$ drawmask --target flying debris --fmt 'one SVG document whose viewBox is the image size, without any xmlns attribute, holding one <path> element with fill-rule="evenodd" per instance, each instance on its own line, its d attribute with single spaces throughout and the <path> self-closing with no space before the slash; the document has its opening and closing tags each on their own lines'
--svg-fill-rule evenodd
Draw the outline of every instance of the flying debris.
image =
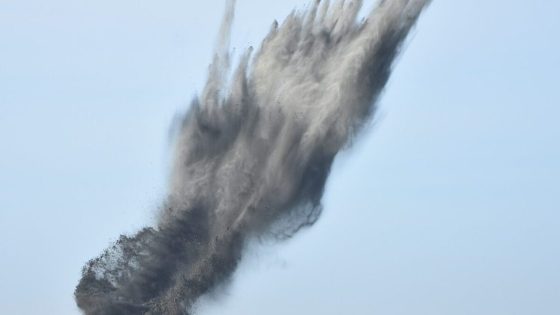
<svg viewBox="0 0 560 315">
<path fill-rule="evenodd" d="M 99 256 L 86 264 L 75 294 L 77 304 L 84 313 L 90 315 L 131 314 L 151 314 L 182 315 L 192 313 L 192 306 L 200 296 L 227 282 L 238 265 L 248 240 L 256 237 L 289 238 L 303 228 L 313 225 L 321 215 L 321 198 L 333 160 L 375 113 L 377 100 L 390 76 L 392 65 L 405 38 L 430 0 L 384 0 L 361 22 L 356 22 L 363 1 L 315 2 L 306 12 L 294 12 L 281 24 L 275 23 L 257 51 L 246 50 L 233 76 L 229 79 L 230 61 L 229 37 L 234 15 L 234 1 L 228 2 L 214 57 L 203 94 L 193 100 L 188 112 L 183 118 L 175 145 L 169 192 L 153 227 L 146 227 L 133 236 L 123 236 Z"/>
</svg>

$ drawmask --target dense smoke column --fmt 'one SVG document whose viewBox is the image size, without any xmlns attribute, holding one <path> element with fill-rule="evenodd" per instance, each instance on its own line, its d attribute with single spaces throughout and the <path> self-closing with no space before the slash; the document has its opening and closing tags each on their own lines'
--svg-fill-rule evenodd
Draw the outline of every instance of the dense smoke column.
<svg viewBox="0 0 560 315">
<path fill-rule="evenodd" d="M 132 314 L 188 314 L 194 302 L 202 295 L 228 280 L 239 262 L 248 239 L 256 237 L 289 238 L 302 228 L 313 224 L 319 217 L 324 186 L 336 154 L 348 144 L 362 125 L 374 115 L 376 101 L 389 77 L 392 65 L 402 43 L 429 0 L 382 0 L 363 22 L 355 21 L 363 1 L 350 1 L 339 1 L 331 6 L 328 1 L 316 2 L 305 12 L 294 12 L 280 25 L 275 23 L 255 55 L 248 49 L 230 80 L 229 36 L 233 19 L 234 1 L 229 1 L 205 90 L 192 104 L 182 123 L 176 142 L 170 190 L 155 226 L 143 229 L 134 236 L 123 236 L 100 256 L 87 263 L 75 293 L 77 304 L 87 315 Z"/>
</svg>

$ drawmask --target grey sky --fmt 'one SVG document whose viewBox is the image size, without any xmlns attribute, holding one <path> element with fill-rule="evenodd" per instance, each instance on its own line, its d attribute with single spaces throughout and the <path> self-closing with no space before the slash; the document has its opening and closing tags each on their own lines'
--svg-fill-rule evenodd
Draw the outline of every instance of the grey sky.
<svg viewBox="0 0 560 315">
<path fill-rule="evenodd" d="M 219 303 L 201 303 L 201 314 L 443 314 L 560 314 L 560 182 L 557 75 L 559 67 L 560 4 L 552 1 L 434 1 L 419 24 L 398 64 L 382 102 L 378 124 L 363 134 L 355 147 L 341 156 L 328 183 L 324 215 L 317 225 L 284 245 L 261 248 L 250 254 L 230 288 L 220 294 Z M 7 0 L 0 5 L 0 179 L 0 314 L 77 314 L 72 295 L 84 262 L 95 256 L 122 232 L 130 232 L 150 221 L 165 191 L 168 151 L 167 135 L 173 114 L 184 110 L 192 95 L 202 87 L 223 9 L 223 1 L 46 1 Z M 308 2 L 239 0 L 232 44 L 240 51 L 248 45 L 257 45 L 274 18 L 281 20 L 291 9 Z"/>
</svg>

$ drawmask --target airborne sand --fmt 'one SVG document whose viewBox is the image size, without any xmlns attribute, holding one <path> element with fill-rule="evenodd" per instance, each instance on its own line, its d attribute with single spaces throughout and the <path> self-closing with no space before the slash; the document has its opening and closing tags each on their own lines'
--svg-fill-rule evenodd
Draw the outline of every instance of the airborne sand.
<svg viewBox="0 0 560 315">
<path fill-rule="evenodd" d="M 202 295 L 225 282 L 231 276 L 242 256 L 247 240 L 256 237 L 288 238 L 304 227 L 312 225 L 321 213 L 321 199 L 325 183 L 336 155 L 349 144 L 358 131 L 375 113 L 375 104 L 390 75 L 393 62 L 403 42 L 429 0 L 384 0 L 363 21 L 357 23 L 357 16 L 363 1 L 316 2 L 307 12 L 290 14 L 280 26 L 276 22 L 253 57 L 251 48 L 245 53 L 232 78 L 228 79 L 230 69 L 229 36 L 233 20 L 234 0 L 228 3 L 215 54 L 202 95 L 194 100 L 183 120 L 175 146 L 175 155 L 169 192 L 155 226 L 145 228 L 132 237 L 123 236 L 100 256 L 87 263 L 75 293 L 77 304 L 87 314 L 189 314 L 191 306 Z"/>
</svg>

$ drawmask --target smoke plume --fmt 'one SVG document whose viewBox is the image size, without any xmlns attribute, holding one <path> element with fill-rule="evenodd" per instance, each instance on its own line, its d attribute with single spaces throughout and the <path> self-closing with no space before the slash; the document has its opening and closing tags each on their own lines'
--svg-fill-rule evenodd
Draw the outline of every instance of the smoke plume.
<svg viewBox="0 0 560 315">
<path fill-rule="evenodd" d="M 375 113 L 375 104 L 390 75 L 393 62 L 404 40 L 429 0 L 382 0 L 370 14 L 360 22 L 356 21 L 363 1 L 356 0 L 333 3 L 317 1 L 303 12 L 293 12 L 281 25 L 275 22 L 258 51 L 246 50 L 234 73 L 230 75 L 229 37 L 233 19 L 234 1 L 229 1 L 205 88 L 199 97 L 195 98 L 182 121 L 176 141 L 170 189 L 154 226 L 145 228 L 132 236 L 124 236 L 99 256 L 87 263 L 75 292 L 76 303 L 87 315 L 134 314 L 188 314 L 199 297 L 227 281 L 236 269 L 248 240 L 262 237 L 289 238 L 301 229 L 315 223 L 321 212 L 321 200 L 326 180 L 336 155 L 349 144 L 359 130 Z"/>
</svg>

